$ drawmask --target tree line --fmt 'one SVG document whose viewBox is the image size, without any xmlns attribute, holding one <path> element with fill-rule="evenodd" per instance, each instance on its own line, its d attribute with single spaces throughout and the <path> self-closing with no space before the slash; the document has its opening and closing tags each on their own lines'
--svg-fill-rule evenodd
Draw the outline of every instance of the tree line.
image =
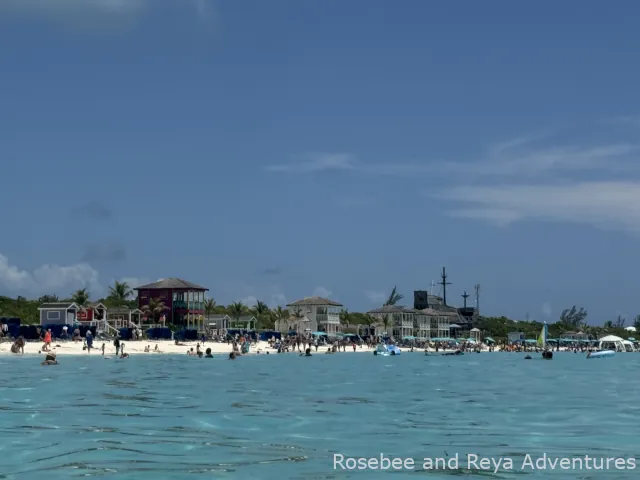
<svg viewBox="0 0 640 480">
<path fill-rule="evenodd" d="M 270 309 L 264 301 L 258 301 L 253 305 L 246 305 L 241 302 L 234 302 L 228 305 L 220 305 L 212 298 L 207 298 L 204 304 L 205 318 L 217 314 L 224 314 L 237 321 L 248 315 L 255 317 L 257 329 L 273 329 L 277 320 L 284 321 L 288 326 L 293 326 L 297 320 L 304 317 L 301 311 L 296 309 L 288 310 L 280 306 Z M 586 324 L 588 313 L 585 309 L 575 305 L 562 311 L 558 321 L 549 324 L 549 335 L 553 338 L 562 338 L 563 333 L 580 331 L 596 338 L 605 334 L 613 334 L 626 338 L 629 332 L 625 330 L 626 318 L 619 316 L 612 320 L 608 320 L 600 326 Z M 43 303 L 61 302 L 66 301 L 75 303 L 82 308 L 89 306 L 91 294 L 87 289 L 78 289 L 70 297 L 60 298 L 54 294 L 45 295 L 31 300 L 21 296 L 14 298 L 0 296 L 0 317 L 19 317 L 23 324 L 39 324 L 39 306 Z M 485 337 L 491 337 L 498 341 L 506 340 L 509 332 L 523 332 L 527 338 L 536 338 L 542 327 L 542 321 L 518 321 L 503 316 L 497 317 L 481 317 L 472 319 L 472 326 L 480 329 Z M 358 332 L 362 328 L 370 328 L 379 324 L 384 325 L 386 330 L 392 329 L 392 319 L 388 316 L 381 319 L 362 312 L 351 312 L 344 308 L 340 313 L 340 321 L 345 331 Z M 125 306 L 132 309 L 138 308 L 138 300 L 133 298 L 134 292 L 127 283 L 116 281 L 108 290 L 108 296 L 94 300 L 102 303 L 108 308 Z M 163 302 L 157 299 L 150 299 L 148 304 L 141 307 L 144 314 L 158 322 L 168 308 Z M 394 286 L 384 305 L 396 305 L 403 297 Z M 640 331 L 640 314 L 630 323 Z"/>
</svg>

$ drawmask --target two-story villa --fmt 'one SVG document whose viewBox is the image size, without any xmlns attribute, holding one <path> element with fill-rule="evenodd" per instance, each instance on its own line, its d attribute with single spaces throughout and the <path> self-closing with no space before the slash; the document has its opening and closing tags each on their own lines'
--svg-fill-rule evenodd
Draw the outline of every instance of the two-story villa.
<svg viewBox="0 0 640 480">
<path fill-rule="evenodd" d="M 375 334 L 381 336 L 392 336 L 397 340 L 401 339 L 406 336 L 413 336 L 416 317 L 419 312 L 413 309 L 409 309 L 402 306 L 394 305 L 386 305 L 367 312 L 371 316 L 378 319 L 378 324 L 376 325 Z"/>
<path fill-rule="evenodd" d="M 297 311 L 308 320 L 308 329 L 312 331 L 318 331 L 327 333 L 329 335 L 341 332 L 340 311 L 343 305 L 337 302 L 321 297 L 307 297 L 305 298 L 288 304 L 289 313 L 293 314 Z"/>
</svg>

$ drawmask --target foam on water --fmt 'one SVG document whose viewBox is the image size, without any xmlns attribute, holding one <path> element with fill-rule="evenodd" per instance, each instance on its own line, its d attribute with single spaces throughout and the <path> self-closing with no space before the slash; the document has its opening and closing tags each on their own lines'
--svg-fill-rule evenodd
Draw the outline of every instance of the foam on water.
<svg viewBox="0 0 640 480">
<path fill-rule="evenodd" d="M 369 354 L 345 354 L 301 359 L 295 354 L 248 357 L 229 362 L 185 357 L 139 356 L 105 363 L 100 357 L 61 358 L 59 366 L 41 367 L 37 358 L 9 358 L 2 361 L 0 417 L 0 479 L 46 478 L 52 480 L 89 476 L 127 480 L 232 478 L 283 479 L 376 478 L 389 473 L 333 471 L 333 453 L 366 457 L 385 455 L 415 458 L 419 471 L 423 458 L 472 453 L 488 457 L 510 456 L 521 461 L 525 455 L 632 457 L 640 450 L 637 421 L 640 386 L 633 375 L 640 365 L 640 355 L 622 354 L 602 362 L 586 362 L 582 355 L 557 354 L 552 362 L 523 361 L 522 354 L 496 354 L 435 358 L 409 352 L 383 361 Z M 639 471 L 553 471 L 525 472 L 531 477 L 636 479 Z M 522 473 L 461 471 L 397 472 L 394 476 L 425 475 L 431 480 L 459 475 L 481 478 L 522 478 Z"/>
</svg>

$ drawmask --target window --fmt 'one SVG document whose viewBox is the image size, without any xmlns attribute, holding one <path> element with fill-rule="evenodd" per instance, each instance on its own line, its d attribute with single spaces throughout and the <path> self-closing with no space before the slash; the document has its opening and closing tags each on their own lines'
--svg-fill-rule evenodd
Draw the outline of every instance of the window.
<svg viewBox="0 0 640 480">
<path fill-rule="evenodd" d="M 47 311 L 46 318 L 48 320 L 60 320 L 60 312 L 58 311 Z"/>
</svg>

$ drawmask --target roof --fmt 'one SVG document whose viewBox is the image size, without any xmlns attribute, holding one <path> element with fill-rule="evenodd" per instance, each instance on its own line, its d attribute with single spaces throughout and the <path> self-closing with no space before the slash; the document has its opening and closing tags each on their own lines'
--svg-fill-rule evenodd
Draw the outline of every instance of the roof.
<svg viewBox="0 0 640 480">
<path fill-rule="evenodd" d="M 151 289 L 149 290 L 158 289 L 180 289 L 200 291 L 208 291 L 209 289 L 193 283 L 184 280 L 179 278 L 166 278 L 168 279 L 163 279 L 156 282 L 144 285 L 134 288 L 134 290 Z"/>
<path fill-rule="evenodd" d="M 316 305 L 327 306 L 335 306 L 339 307 L 344 306 L 337 302 L 324 298 L 316 296 L 311 297 L 305 297 L 304 299 L 296 301 L 287 305 L 287 307 L 296 306 L 312 306 Z"/>
<path fill-rule="evenodd" d="M 79 310 L 79 308 L 75 303 L 71 302 L 52 302 L 48 303 L 44 303 L 40 305 L 39 309 L 47 309 L 58 310 L 75 308 L 75 309 Z"/>
<path fill-rule="evenodd" d="M 143 313 L 137 308 L 130 308 L 127 306 L 119 306 L 115 307 L 112 307 L 108 309 L 108 314 L 112 314 L 131 313 Z"/>
<path fill-rule="evenodd" d="M 382 314 L 403 313 L 415 313 L 414 309 L 408 309 L 402 306 L 398 305 L 384 305 L 384 306 L 371 310 L 366 313 L 371 314 Z"/>
</svg>

